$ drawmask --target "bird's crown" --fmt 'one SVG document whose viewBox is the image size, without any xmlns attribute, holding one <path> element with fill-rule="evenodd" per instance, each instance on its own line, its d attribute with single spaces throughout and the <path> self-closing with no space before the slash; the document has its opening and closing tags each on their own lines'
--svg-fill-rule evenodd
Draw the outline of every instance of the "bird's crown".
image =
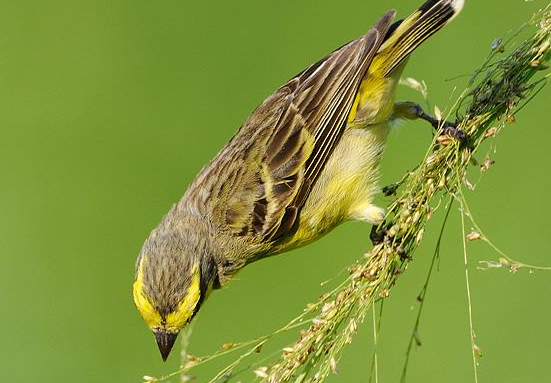
<svg viewBox="0 0 551 383">
<path fill-rule="evenodd" d="M 136 306 L 149 328 L 154 331 L 161 330 L 174 333 L 178 333 L 192 317 L 194 313 L 201 294 L 200 281 L 200 272 L 198 264 L 192 267 L 189 284 L 184 291 L 175 291 L 169 287 L 167 291 L 150 292 L 152 282 L 162 282 L 164 272 L 152 273 L 154 279 L 156 275 L 160 281 L 147 281 L 148 275 L 144 269 L 148 267 L 149 260 L 147 255 L 143 255 L 140 259 L 137 271 L 136 280 L 133 287 L 133 293 Z M 179 297 L 179 299 L 174 299 L 174 297 Z M 159 297 L 158 301 L 154 298 Z"/>
</svg>

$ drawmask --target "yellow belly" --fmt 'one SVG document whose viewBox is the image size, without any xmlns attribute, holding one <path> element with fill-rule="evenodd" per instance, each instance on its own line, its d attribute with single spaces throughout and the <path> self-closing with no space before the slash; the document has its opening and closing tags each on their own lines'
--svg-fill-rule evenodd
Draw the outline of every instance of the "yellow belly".
<svg viewBox="0 0 551 383">
<path fill-rule="evenodd" d="M 355 216 L 371 204 L 378 190 L 379 166 L 390 128 L 395 100 L 396 86 L 405 63 L 404 61 L 389 77 L 379 77 L 372 73 L 368 74 L 361 85 L 350 113 L 343 136 L 329 159 L 314 186 L 300 214 L 299 226 L 294 234 L 276 245 L 274 253 L 282 252 L 311 243 L 326 234 L 339 224 Z"/>
<path fill-rule="evenodd" d="M 387 136 L 390 130 L 390 123 L 387 122 L 361 129 L 347 129 L 331 156 L 317 181 L 301 211 L 298 229 L 293 236 L 278 244 L 276 252 L 281 252 L 305 245 L 321 237 L 341 223 L 349 219 L 372 202 L 375 195 L 378 191 L 379 165 L 384 149 Z"/>
</svg>

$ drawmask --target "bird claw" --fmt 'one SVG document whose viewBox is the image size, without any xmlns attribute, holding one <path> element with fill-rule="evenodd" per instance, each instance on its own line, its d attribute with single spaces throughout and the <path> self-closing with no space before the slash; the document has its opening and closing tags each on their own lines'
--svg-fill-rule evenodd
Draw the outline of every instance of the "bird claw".
<svg viewBox="0 0 551 383">
<path fill-rule="evenodd" d="M 375 246 L 380 244 L 384 242 L 387 232 L 386 228 L 383 226 L 373 225 L 370 234 L 370 239 L 373 245 Z"/>
<path fill-rule="evenodd" d="M 462 143 L 466 142 L 469 138 L 467 134 L 458 128 L 456 123 L 444 120 L 444 121 L 438 119 L 428 114 L 424 111 L 420 105 L 417 104 L 412 107 L 412 112 L 415 117 L 428 121 L 433 127 L 437 131 L 442 128 L 442 134 L 447 135 L 453 138 L 458 140 Z"/>
<path fill-rule="evenodd" d="M 370 238 L 374 247 L 375 246 L 385 243 L 388 246 L 393 248 L 394 252 L 399 256 L 402 261 L 407 260 L 411 258 L 402 246 L 393 243 L 393 238 L 389 233 L 388 227 L 384 224 L 379 226 L 375 225 L 373 226 L 370 233 Z"/>
<path fill-rule="evenodd" d="M 400 183 L 393 183 L 395 184 L 388 185 L 384 187 L 383 187 L 382 191 L 383 195 L 387 197 L 396 195 L 396 193 L 400 185 Z"/>
<path fill-rule="evenodd" d="M 442 133 L 443 135 L 447 135 L 453 138 L 458 140 L 463 143 L 467 141 L 469 137 L 468 136 L 467 134 L 457 127 L 457 124 L 448 121 L 444 121 L 442 128 Z"/>
</svg>

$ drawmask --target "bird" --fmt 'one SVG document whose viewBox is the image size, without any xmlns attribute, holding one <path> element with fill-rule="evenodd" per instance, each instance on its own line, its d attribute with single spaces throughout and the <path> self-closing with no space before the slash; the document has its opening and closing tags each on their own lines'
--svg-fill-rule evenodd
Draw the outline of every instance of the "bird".
<svg viewBox="0 0 551 383">
<path fill-rule="evenodd" d="M 179 202 L 175 203 L 145 241 L 136 261 L 133 296 L 136 307 L 154 336 L 163 361 L 167 360 L 178 334 L 195 316 L 211 292 L 225 285 L 242 268 L 254 261 L 304 246 L 320 238 L 344 221 L 356 220 L 378 225 L 384 221 L 386 211 L 372 202 L 378 191 L 379 165 L 390 130 L 397 120 L 425 119 L 438 129 L 444 123 L 429 115 L 416 102 L 395 100 L 396 87 L 411 54 L 418 46 L 456 17 L 464 5 L 464 0 L 428 0 L 406 19 L 395 21 L 396 11 L 390 10 L 377 20 L 366 34 L 337 49 L 287 81 L 257 107 L 229 141 L 192 181 Z M 453 124 L 445 126 L 453 132 Z"/>
</svg>

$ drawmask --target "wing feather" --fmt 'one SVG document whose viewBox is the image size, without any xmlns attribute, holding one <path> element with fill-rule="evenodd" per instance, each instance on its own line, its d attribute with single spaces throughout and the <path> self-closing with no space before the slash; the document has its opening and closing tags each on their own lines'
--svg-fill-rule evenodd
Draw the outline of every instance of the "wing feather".
<svg viewBox="0 0 551 383">
<path fill-rule="evenodd" d="M 368 33 L 333 52 L 290 80 L 267 99 L 254 111 L 234 137 L 202 171 L 188 190 L 186 198 L 197 212 L 205 209 L 211 220 L 222 230 L 226 229 L 235 235 L 248 236 L 257 241 L 274 241 L 292 232 L 296 225 L 302 207 L 319 175 L 342 135 L 359 86 L 395 15 L 395 11 L 390 11 L 381 18 Z"/>
</svg>

